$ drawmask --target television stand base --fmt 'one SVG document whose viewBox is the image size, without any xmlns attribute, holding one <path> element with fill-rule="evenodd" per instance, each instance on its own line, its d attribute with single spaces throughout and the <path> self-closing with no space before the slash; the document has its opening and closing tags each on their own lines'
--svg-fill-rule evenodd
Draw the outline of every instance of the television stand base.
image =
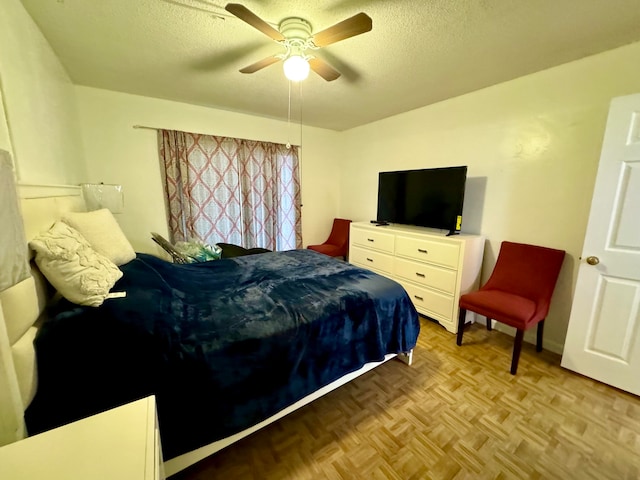
<svg viewBox="0 0 640 480">
<path fill-rule="evenodd" d="M 386 226 L 391 225 L 387 222 L 383 221 L 372 220 L 369 222 L 376 225 L 374 226 Z"/>
</svg>

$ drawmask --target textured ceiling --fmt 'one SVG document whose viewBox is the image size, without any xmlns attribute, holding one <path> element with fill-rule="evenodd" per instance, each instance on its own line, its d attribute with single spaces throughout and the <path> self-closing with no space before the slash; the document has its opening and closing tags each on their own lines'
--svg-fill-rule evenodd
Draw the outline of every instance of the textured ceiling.
<svg viewBox="0 0 640 480">
<path fill-rule="evenodd" d="M 302 123 L 340 131 L 640 40 L 640 0 L 293 0 L 235 0 L 276 27 L 283 18 L 293 16 L 306 18 L 316 33 L 363 10 L 373 19 L 373 30 L 318 50 L 316 54 L 343 74 L 339 79 L 328 83 L 312 72 L 307 80 L 293 87 L 293 119 L 302 111 Z M 241 74 L 237 70 L 270 55 L 282 52 L 282 47 L 224 10 L 225 3 L 207 0 L 22 0 L 76 84 L 278 118 L 287 119 L 288 84 L 278 63 L 253 74 Z M 302 109 L 296 103 L 301 89 Z"/>
</svg>

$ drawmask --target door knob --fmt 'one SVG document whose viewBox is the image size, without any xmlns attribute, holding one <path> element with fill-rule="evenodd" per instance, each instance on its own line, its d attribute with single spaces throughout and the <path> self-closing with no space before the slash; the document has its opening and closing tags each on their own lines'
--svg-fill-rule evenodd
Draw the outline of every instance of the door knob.
<svg viewBox="0 0 640 480">
<path fill-rule="evenodd" d="M 586 258 L 586 262 L 590 265 L 595 265 L 599 264 L 600 261 L 598 257 L 594 256 L 590 256 Z"/>
</svg>

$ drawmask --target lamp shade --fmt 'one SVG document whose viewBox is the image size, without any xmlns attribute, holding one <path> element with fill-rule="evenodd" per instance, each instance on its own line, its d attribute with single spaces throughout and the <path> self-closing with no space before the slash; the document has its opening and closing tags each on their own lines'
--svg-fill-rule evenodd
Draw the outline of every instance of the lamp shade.
<svg viewBox="0 0 640 480">
<path fill-rule="evenodd" d="M 0 277 L 0 292 L 26 279 L 30 274 L 27 246 L 14 177 L 13 164 L 9 152 L 0 149 Z M 0 434 L 0 446 L 2 443 L 2 439 Z"/>
<path fill-rule="evenodd" d="M 88 211 L 96 210 L 104 208 L 108 209 L 113 213 L 122 213 L 124 201 L 122 187 L 121 185 L 105 184 L 87 184 L 81 184 L 83 197 Z"/>
<path fill-rule="evenodd" d="M 285 75 L 289 80 L 294 81 L 300 81 L 306 79 L 309 73 L 310 67 L 308 61 L 303 57 L 299 55 L 292 55 L 283 62 L 283 67 Z"/>
</svg>

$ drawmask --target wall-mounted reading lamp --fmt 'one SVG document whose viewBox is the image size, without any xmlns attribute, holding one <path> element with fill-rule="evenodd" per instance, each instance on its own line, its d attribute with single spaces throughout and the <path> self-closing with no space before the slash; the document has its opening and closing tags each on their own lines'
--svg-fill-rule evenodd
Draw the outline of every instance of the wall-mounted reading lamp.
<svg viewBox="0 0 640 480">
<path fill-rule="evenodd" d="M 96 210 L 104 208 L 108 209 L 113 213 L 122 213 L 124 205 L 124 199 L 123 190 L 121 185 L 98 183 L 100 184 L 86 183 L 81 185 L 83 197 L 88 211 Z"/>
</svg>

